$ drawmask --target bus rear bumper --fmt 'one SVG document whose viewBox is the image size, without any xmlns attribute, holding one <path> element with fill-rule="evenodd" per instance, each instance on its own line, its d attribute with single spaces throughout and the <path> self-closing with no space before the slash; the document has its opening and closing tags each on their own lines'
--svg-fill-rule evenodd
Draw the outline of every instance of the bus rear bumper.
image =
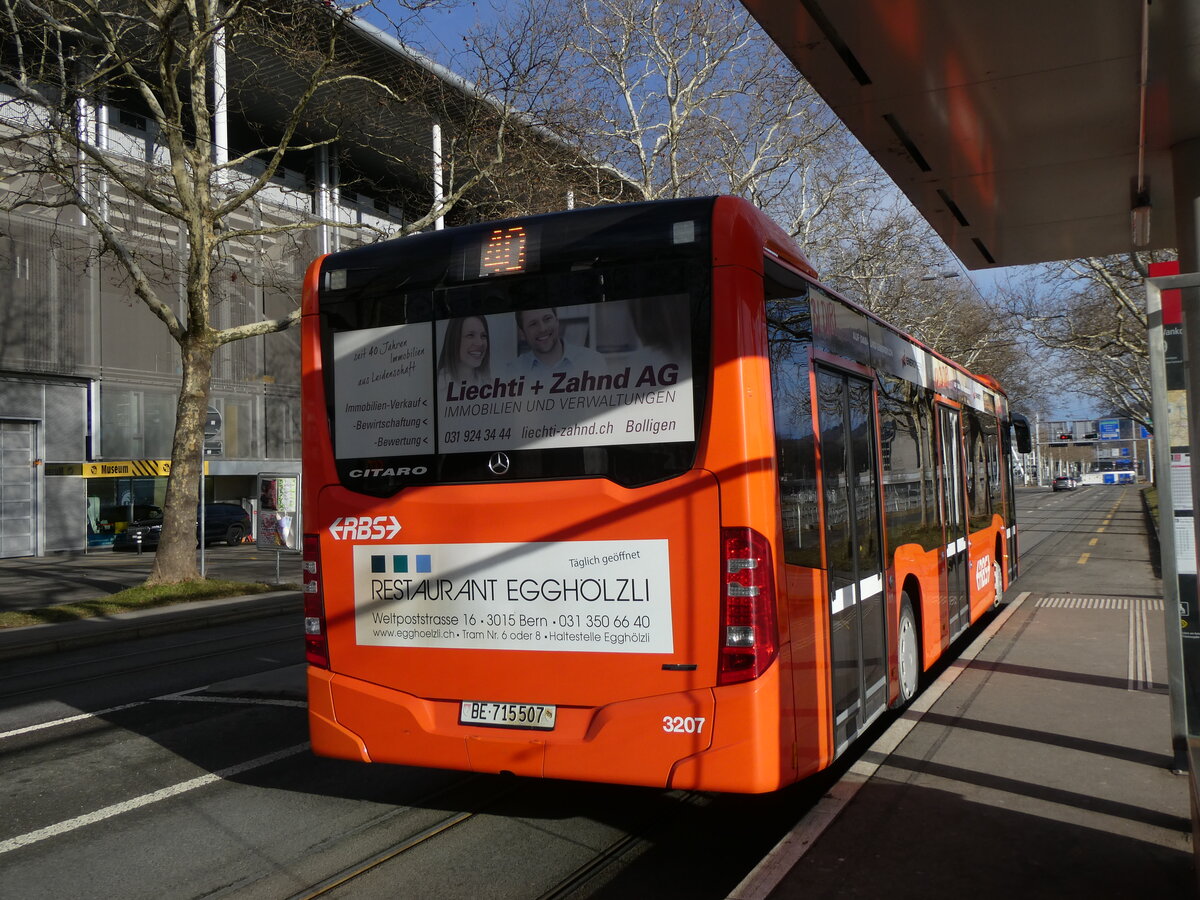
<svg viewBox="0 0 1200 900">
<path fill-rule="evenodd" d="M 774 790 L 791 780 L 782 773 L 778 723 L 772 726 L 763 704 L 777 703 L 773 689 L 777 667 L 755 683 L 719 688 L 722 720 L 716 721 L 714 691 L 708 688 L 627 700 L 596 708 L 558 707 L 556 728 L 551 732 L 459 724 L 459 702 L 425 699 L 312 667 L 308 671 L 310 733 L 313 751 L 319 756 L 436 768 L 672 788 L 756 793 Z"/>
</svg>

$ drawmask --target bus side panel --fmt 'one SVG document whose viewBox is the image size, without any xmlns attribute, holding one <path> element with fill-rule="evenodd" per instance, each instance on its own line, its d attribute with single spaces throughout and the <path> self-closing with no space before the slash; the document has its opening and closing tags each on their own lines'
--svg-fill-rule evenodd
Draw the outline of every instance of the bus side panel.
<svg viewBox="0 0 1200 900">
<path fill-rule="evenodd" d="M 771 670 L 781 682 L 777 689 L 755 693 L 753 701 L 757 752 L 785 767 L 780 784 L 796 779 L 796 706 L 792 685 L 790 618 L 787 613 L 775 446 L 762 275 L 762 240 L 747 228 L 734 227 L 731 234 L 722 236 L 719 220 L 714 226 L 714 247 L 726 247 L 728 260 L 744 264 L 717 266 L 713 274 L 713 370 L 709 416 L 702 445 L 703 464 L 718 477 L 721 494 L 721 524 L 725 527 L 751 527 L 771 543 L 774 566 L 776 616 L 779 632 L 779 656 Z M 723 720 L 725 686 L 716 688 L 718 718 Z M 764 725 L 775 731 L 769 738 L 763 731 Z M 763 760 L 752 759 L 746 765 L 759 765 Z"/>
<path fill-rule="evenodd" d="M 826 640 L 817 640 L 815 636 L 828 634 L 829 624 L 828 586 L 824 571 L 794 566 L 786 566 L 787 607 L 794 641 L 790 644 L 793 693 L 796 710 L 796 753 L 799 778 L 825 768 L 834 758 L 829 648 Z"/>
<path fill-rule="evenodd" d="M 941 655 L 948 643 L 949 630 L 945 583 L 945 552 L 937 549 L 925 551 L 919 544 L 906 544 L 896 548 L 894 558 L 896 590 L 901 590 L 909 577 L 915 578 L 919 586 L 919 597 L 910 597 L 914 607 L 914 613 L 919 619 L 918 627 L 920 634 L 923 668 L 928 669 Z M 898 628 L 898 620 L 892 623 L 894 634 Z M 893 640 L 889 655 L 896 651 Z"/>
<path fill-rule="evenodd" d="M 969 539 L 969 556 L 970 562 L 969 583 L 971 602 L 971 621 L 973 622 L 992 608 L 995 596 L 993 581 L 993 567 L 998 534 L 1002 533 L 1002 524 L 998 515 L 991 525 L 972 534 Z"/>
<path fill-rule="evenodd" d="M 320 332 L 318 314 L 318 284 L 321 265 L 326 257 L 322 256 L 313 261 L 307 269 L 303 285 L 302 300 L 301 344 L 302 440 L 302 468 L 305 475 L 301 480 L 302 504 L 302 521 L 307 521 L 307 516 L 317 509 L 316 501 L 321 486 L 315 474 L 335 471 L 329 434 L 329 423 L 326 413 L 326 400 L 320 365 Z"/>
</svg>

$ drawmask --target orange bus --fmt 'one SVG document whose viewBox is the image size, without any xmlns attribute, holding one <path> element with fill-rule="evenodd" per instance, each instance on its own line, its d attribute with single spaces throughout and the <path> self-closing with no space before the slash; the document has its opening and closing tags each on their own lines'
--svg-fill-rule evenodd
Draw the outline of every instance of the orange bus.
<svg viewBox="0 0 1200 900">
<path fill-rule="evenodd" d="M 995 381 L 968 372 L 824 287 L 786 234 L 745 201 L 721 196 L 583 209 L 416 235 L 321 257 L 309 267 L 304 286 L 302 335 L 304 586 L 311 741 L 315 753 L 329 757 L 485 772 L 733 792 L 769 792 L 825 767 L 886 709 L 912 699 L 920 676 L 973 621 L 997 604 L 1018 563 L 1010 443 L 1029 436 Z"/>
</svg>

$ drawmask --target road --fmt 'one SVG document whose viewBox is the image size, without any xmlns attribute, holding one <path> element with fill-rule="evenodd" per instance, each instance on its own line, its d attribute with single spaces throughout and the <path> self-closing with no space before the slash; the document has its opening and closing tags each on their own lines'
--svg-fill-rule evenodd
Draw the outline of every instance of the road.
<svg viewBox="0 0 1200 900">
<path fill-rule="evenodd" d="M 1162 597 L 1150 555 L 1146 519 L 1138 487 L 1094 485 L 1069 491 L 1054 492 L 1047 488 L 1018 491 L 1021 562 L 1021 588 L 1042 593 L 1064 593 Z"/>
<path fill-rule="evenodd" d="M 0 880 L 4 894 L 24 898 L 354 897 L 359 898 L 724 897 L 818 797 L 836 774 L 765 797 L 740 797 L 519 779 L 316 759 L 309 753 L 299 675 L 302 658 L 300 623 L 290 619 L 262 620 L 0 664 L 0 790 L 6 815 L 0 823 Z M 1014 590 L 1145 594 L 1154 589 L 1138 493 L 1131 487 L 1093 487 L 1074 492 L 1021 491 L 1023 574 Z"/>
</svg>

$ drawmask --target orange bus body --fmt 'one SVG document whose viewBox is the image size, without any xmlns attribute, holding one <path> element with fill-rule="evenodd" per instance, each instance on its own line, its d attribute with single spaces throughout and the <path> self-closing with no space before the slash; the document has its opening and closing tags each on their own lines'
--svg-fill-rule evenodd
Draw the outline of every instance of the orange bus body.
<svg viewBox="0 0 1200 900">
<path fill-rule="evenodd" d="M 830 634 L 839 596 L 824 565 L 795 565 L 786 560 L 768 312 L 764 297 L 765 267 L 782 267 L 796 283 L 815 285 L 815 274 L 784 232 L 743 200 L 720 198 L 709 202 L 711 318 L 694 324 L 710 347 L 707 364 L 691 376 L 706 399 L 696 421 L 694 463 L 673 476 L 629 487 L 599 476 L 405 484 L 393 492 L 366 493 L 340 475 L 333 420 L 347 407 L 346 397 L 330 397 L 331 337 L 321 301 L 342 254 L 315 260 L 305 278 L 302 328 L 306 627 L 311 649 L 308 676 L 311 741 L 318 755 L 372 762 L 677 788 L 758 793 L 777 789 L 826 767 L 877 713 L 856 712 L 853 725 L 836 723 Z M 904 596 L 918 621 L 920 666 L 928 669 L 962 630 L 948 600 L 948 546 L 884 545 L 880 577 L 886 636 L 884 706 L 901 698 L 897 633 Z M 390 579 L 395 594 L 379 600 L 384 568 L 437 557 L 441 548 L 468 575 L 447 575 L 439 605 L 510 646 L 483 648 L 373 644 L 362 638 L 370 621 L 394 622 L 415 588 L 408 572 Z M 539 583 L 537 566 L 560 559 L 585 570 L 588 558 L 625 553 L 658 559 L 624 580 L 616 563 L 608 563 L 604 599 L 588 600 L 587 609 L 612 621 L 669 605 L 670 633 L 646 632 L 663 646 L 650 653 L 619 644 L 616 630 L 579 631 L 566 647 L 549 644 L 548 601 L 583 603 L 577 591 L 600 589 L 559 575 Z M 743 532 L 766 539 L 750 554 L 768 570 L 753 573 L 770 606 L 755 622 L 753 640 L 773 642 L 760 674 L 745 679 L 721 674 L 730 624 L 722 618 L 730 569 L 720 548 Z M 975 521 L 966 541 L 968 621 L 977 620 L 1000 596 L 993 579 L 1015 573 L 1015 533 L 1010 498 L 980 528 Z M 463 721 L 472 702 L 506 713 L 554 707 L 553 728 L 505 727 Z M 813 350 L 809 362 L 812 396 L 817 397 L 818 367 L 857 390 L 873 376 L 862 363 Z M 872 386 L 869 468 L 880 472 L 879 383 Z M 823 522 L 830 484 L 817 484 L 817 498 L 798 513 Z M 994 384 L 981 383 L 1001 430 L 1006 427 L 1004 400 Z M 868 502 L 877 505 L 880 542 L 890 538 L 884 495 L 875 488 Z M 648 594 L 669 582 L 669 597 L 641 598 L 637 584 L 644 574 Z M 945 503 L 967 505 L 967 485 L 961 478 Z M 1010 497 L 1006 459 L 993 455 L 1005 493 Z M 420 626 L 434 643 L 454 626 Z M 962 404 L 945 397 L 951 429 Z M 834 445 L 818 438 L 816 468 Z M 821 558 L 832 551 L 822 525 Z M 630 581 L 628 599 L 609 595 Z M 962 447 L 945 448 L 967 466 Z M 831 294 L 857 317 L 867 314 Z M 504 322 L 495 314 L 492 336 Z"/>
</svg>

